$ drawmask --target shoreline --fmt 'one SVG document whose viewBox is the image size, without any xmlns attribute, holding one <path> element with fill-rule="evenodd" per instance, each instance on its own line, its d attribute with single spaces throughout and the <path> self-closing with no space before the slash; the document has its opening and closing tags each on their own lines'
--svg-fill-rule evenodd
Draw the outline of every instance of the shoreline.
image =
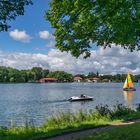
<svg viewBox="0 0 140 140">
<path fill-rule="evenodd" d="M 90 132 L 100 130 L 104 130 L 108 128 L 113 128 L 113 127 L 125 125 L 140 121 L 140 106 L 138 106 L 136 110 L 131 110 L 131 109 L 124 106 L 117 104 L 113 109 L 109 109 L 108 106 L 98 106 L 97 105 L 96 110 L 91 110 L 88 112 L 79 111 L 78 113 L 70 113 L 72 112 L 63 113 L 63 112 L 51 118 L 45 123 L 40 127 L 35 127 L 33 122 L 27 120 L 24 127 L 19 127 L 14 126 L 10 128 L 2 127 L 0 127 L 0 138 L 2 138 L 2 140 L 9 140 L 13 139 L 14 140 L 18 139 L 23 140 L 31 139 L 40 140 L 42 139 L 47 140 L 45 139 L 51 140 L 55 140 L 54 138 L 58 139 L 58 137 L 62 137 L 63 139 L 69 135 L 69 138 L 79 136 L 84 136 L 80 133 L 82 133 L 85 131 L 90 131 L 86 134 L 90 134 Z M 69 140 L 71 139 L 67 139 L 65 140 Z"/>
</svg>

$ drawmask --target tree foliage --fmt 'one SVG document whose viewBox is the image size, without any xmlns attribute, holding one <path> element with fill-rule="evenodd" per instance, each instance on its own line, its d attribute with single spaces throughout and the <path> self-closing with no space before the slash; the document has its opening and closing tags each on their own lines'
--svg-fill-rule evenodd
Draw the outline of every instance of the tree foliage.
<svg viewBox="0 0 140 140">
<path fill-rule="evenodd" d="M 59 82 L 69 82 L 73 81 L 73 75 L 69 73 L 62 71 L 54 71 L 56 72 L 51 72 L 48 74 L 48 78 L 49 77 L 57 78 Z"/>
<path fill-rule="evenodd" d="M 33 67 L 32 69 L 28 70 L 18 70 L 14 68 L 8 67 L 0 66 L 0 82 L 6 82 L 4 83 L 8 82 L 12 83 L 16 82 L 20 83 L 18 82 L 34 82 L 44 77 L 48 77 L 47 76 L 49 72 L 49 70 L 40 68 L 41 67 Z"/>
<path fill-rule="evenodd" d="M 40 67 L 33 67 L 32 69 L 24 70 L 18 70 L 14 68 L 2 66 L 0 66 L 0 83 L 16 83 L 23 82 L 21 83 L 30 82 L 36 82 L 40 79 L 45 77 L 56 78 L 57 78 L 59 82 L 69 82 L 73 81 L 73 75 L 69 73 L 62 71 L 57 71 L 51 72 L 47 69 L 44 69 Z"/>
<path fill-rule="evenodd" d="M 23 82 L 21 83 L 32 82 L 36 82 L 40 79 L 45 77 L 56 78 L 58 79 L 58 82 L 73 82 L 73 79 L 75 76 L 82 77 L 83 80 L 92 78 L 97 77 L 99 77 L 102 82 L 105 79 L 107 79 L 113 82 L 124 82 L 127 75 L 125 74 L 107 75 L 99 75 L 98 71 L 96 75 L 95 72 L 90 72 L 87 76 L 83 74 L 71 75 L 73 74 L 62 71 L 52 71 L 54 72 L 47 70 L 49 69 L 44 69 L 40 67 L 33 67 L 32 69 L 24 70 L 19 70 L 14 68 L 2 66 L 0 66 L 0 83 L 18 83 Z M 132 77 L 134 82 L 138 82 L 140 78 L 140 75 L 133 75 Z"/>
<path fill-rule="evenodd" d="M 25 5 L 29 5 L 33 3 L 32 2 L 31 0 L 0 0 L 0 31 L 7 31 L 10 27 L 8 23 L 8 21 L 13 20 L 15 20 L 16 17 L 22 15 L 24 15 L 24 7 Z"/>
<path fill-rule="evenodd" d="M 70 51 L 72 55 L 77 57 L 82 54 L 86 57 L 90 57 L 90 51 L 92 47 L 90 44 L 95 43 L 100 46 L 104 46 L 104 48 L 111 47 L 112 42 L 117 45 L 121 45 L 124 48 L 128 49 L 132 51 L 136 49 L 137 51 L 140 46 L 140 0 L 52 0 L 50 3 L 50 9 L 46 13 L 46 18 L 50 21 L 53 28 L 55 28 L 55 32 L 54 34 L 56 38 L 56 47 L 62 51 Z"/>
</svg>

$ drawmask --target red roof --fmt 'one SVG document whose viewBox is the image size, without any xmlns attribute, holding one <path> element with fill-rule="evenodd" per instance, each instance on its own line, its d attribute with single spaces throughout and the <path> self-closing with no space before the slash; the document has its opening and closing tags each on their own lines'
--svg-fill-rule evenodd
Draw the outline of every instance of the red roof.
<svg viewBox="0 0 140 140">
<path fill-rule="evenodd" d="M 59 80 L 55 78 L 51 78 L 47 77 L 49 78 L 42 78 L 42 80 L 49 81 L 55 81 Z"/>
<path fill-rule="evenodd" d="M 82 78 L 80 77 L 74 77 L 74 80 L 82 80 Z"/>
</svg>

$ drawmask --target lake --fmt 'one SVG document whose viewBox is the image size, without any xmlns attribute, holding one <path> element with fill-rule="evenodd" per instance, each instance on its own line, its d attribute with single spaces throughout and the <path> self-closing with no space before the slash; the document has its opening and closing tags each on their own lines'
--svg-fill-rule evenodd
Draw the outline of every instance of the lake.
<svg viewBox="0 0 140 140">
<path fill-rule="evenodd" d="M 137 105 L 136 104 L 140 103 L 140 88 L 139 83 L 135 83 L 136 91 L 134 92 L 127 93 L 123 93 L 122 87 L 124 83 L 51 83 L 37 84 L 28 83 L 24 84 L 0 84 L 0 126 L 9 126 L 12 124 L 11 123 L 17 126 L 23 126 L 23 123 L 24 125 L 26 119 L 30 120 L 34 120 L 33 121 L 36 126 L 40 126 L 44 122 L 51 116 L 56 114 L 60 112 L 72 111 L 73 112 L 80 110 L 86 110 L 93 109 L 95 106 L 100 104 L 105 105 L 109 105 L 110 107 L 118 103 L 124 104 L 129 106 L 133 108 Z M 84 94 L 95 97 L 93 101 L 75 102 L 69 102 L 68 99 L 72 96 L 81 96 L 79 95 Z"/>
</svg>

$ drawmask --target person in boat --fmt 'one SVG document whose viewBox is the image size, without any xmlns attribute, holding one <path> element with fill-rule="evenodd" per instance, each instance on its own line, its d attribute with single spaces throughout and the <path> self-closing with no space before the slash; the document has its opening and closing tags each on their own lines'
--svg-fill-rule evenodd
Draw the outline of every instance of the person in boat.
<svg viewBox="0 0 140 140">
<path fill-rule="evenodd" d="M 85 95 L 81 94 L 80 98 L 81 96 L 81 98 L 85 98 Z"/>
</svg>

